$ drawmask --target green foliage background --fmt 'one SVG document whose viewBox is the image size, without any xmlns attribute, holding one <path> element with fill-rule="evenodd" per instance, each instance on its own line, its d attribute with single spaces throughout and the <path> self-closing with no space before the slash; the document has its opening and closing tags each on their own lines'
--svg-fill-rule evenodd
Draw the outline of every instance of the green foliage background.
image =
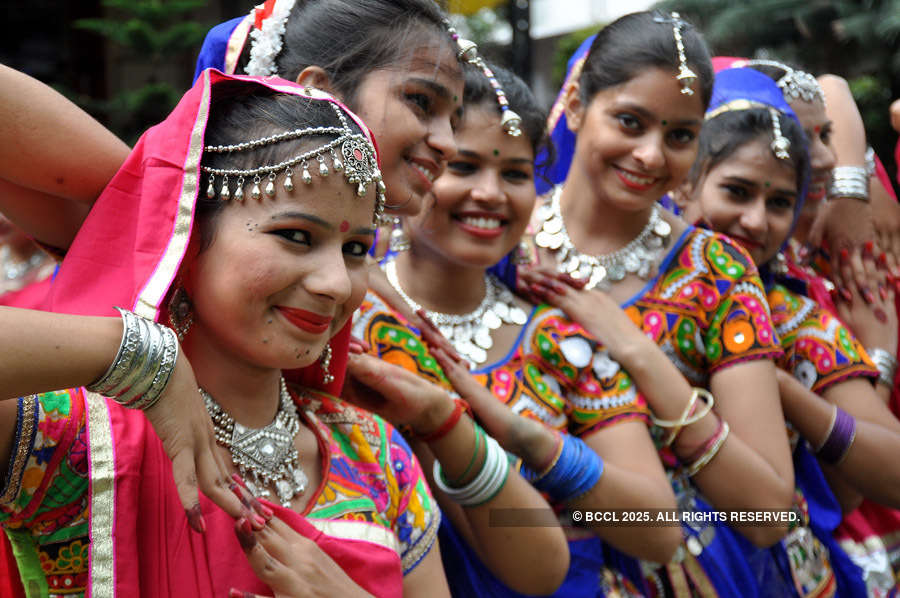
<svg viewBox="0 0 900 598">
<path fill-rule="evenodd" d="M 834 73 L 847 79 L 864 120 L 869 141 L 891 174 L 897 171 L 893 153 L 898 134 L 891 128 L 888 114 L 890 102 L 900 96 L 900 0 L 666 0 L 657 4 L 660 9 L 678 11 L 702 30 L 714 55 L 770 58 L 789 63 L 815 74 Z"/>
</svg>

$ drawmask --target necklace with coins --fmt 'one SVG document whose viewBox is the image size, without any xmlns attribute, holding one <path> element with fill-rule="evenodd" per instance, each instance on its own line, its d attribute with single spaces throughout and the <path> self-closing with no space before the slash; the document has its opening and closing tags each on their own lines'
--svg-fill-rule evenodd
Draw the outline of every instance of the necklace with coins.
<svg viewBox="0 0 900 598">
<path fill-rule="evenodd" d="M 516 303 L 512 292 L 493 275 L 485 273 L 485 296 L 477 308 L 473 311 L 466 314 L 450 314 L 424 310 L 429 319 L 434 323 L 453 346 L 455 350 L 473 364 L 478 366 L 487 362 L 487 352 L 493 345 L 492 331 L 498 329 L 504 324 L 524 325 L 527 320 L 527 314 Z M 404 291 L 400 284 L 396 268 L 396 260 L 391 260 L 382 267 L 390 284 L 413 311 L 424 309 Z"/>
<path fill-rule="evenodd" d="M 590 255 L 580 252 L 570 239 L 560 209 L 561 185 L 553 189 L 550 200 L 537 207 L 536 214 L 540 227 L 534 238 L 536 245 L 553 253 L 557 261 L 557 271 L 569 274 L 575 278 L 588 280 L 586 288 L 608 290 L 612 284 L 621 281 L 629 274 L 634 274 L 646 281 L 653 276 L 659 258 L 666 247 L 672 230 L 670 224 L 662 218 L 659 206 L 654 204 L 647 224 L 635 238 L 619 250 L 608 254 Z"/>
<path fill-rule="evenodd" d="M 199 389 L 213 422 L 217 443 L 228 449 L 248 489 L 253 495 L 268 498 L 270 494 L 269 487 L 274 486 L 278 499 L 283 506 L 289 507 L 293 498 L 303 493 L 309 481 L 299 462 L 299 455 L 294 443 L 301 426 L 296 407 L 282 378 L 280 382 L 280 400 L 278 410 L 272 422 L 262 428 L 256 429 L 245 427 L 224 411 L 211 395 L 203 389 Z"/>
</svg>

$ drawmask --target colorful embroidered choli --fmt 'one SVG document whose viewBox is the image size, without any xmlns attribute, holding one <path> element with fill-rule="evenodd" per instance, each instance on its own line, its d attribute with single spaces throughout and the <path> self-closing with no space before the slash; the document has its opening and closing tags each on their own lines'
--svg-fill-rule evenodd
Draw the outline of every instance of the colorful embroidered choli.
<svg viewBox="0 0 900 598">
<path fill-rule="evenodd" d="M 877 378 L 878 372 L 860 343 L 838 319 L 811 299 L 795 293 L 780 285 L 775 285 L 767 294 L 776 331 L 784 350 L 784 356 L 778 360 L 778 366 L 791 373 L 813 391 L 820 395 L 830 385 L 850 377 Z"/>
<path fill-rule="evenodd" d="M 89 530 L 89 455 L 85 397 L 81 389 L 44 393 L 19 399 L 19 414 L 16 441 L 8 475 L 0 497 L 0 521 L 17 546 L 24 579 L 35 579 L 35 568 L 44 576 L 50 596 L 84 596 L 88 572 Z M 322 464 L 323 480 L 303 516 L 324 533 L 376 542 L 396 551 L 403 575 L 413 569 L 433 545 L 441 517 L 417 461 L 402 436 L 382 419 L 324 394 L 305 394 L 301 412 L 330 458 Z M 156 448 L 160 441 L 147 426 L 145 443 Z M 176 533 L 194 533 L 185 528 Z M 122 409 L 111 404 L 109 409 Z"/>
</svg>

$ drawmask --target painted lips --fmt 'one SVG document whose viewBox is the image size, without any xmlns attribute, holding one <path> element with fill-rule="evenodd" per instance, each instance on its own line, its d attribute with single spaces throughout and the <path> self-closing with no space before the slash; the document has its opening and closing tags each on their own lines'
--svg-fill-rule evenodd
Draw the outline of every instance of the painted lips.
<svg viewBox="0 0 900 598">
<path fill-rule="evenodd" d="M 328 330 L 333 320 L 333 316 L 324 316 L 302 309 L 279 306 L 277 308 L 287 320 L 300 329 L 313 334 L 321 334 Z"/>
<path fill-rule="evenodd" d="M 658 178 L 642 176 L 626 170 L 616 167 L 614 169 L 619 178 L 628 188 L 638 191 L 644 191 L 650 189 L 657 182 Z"/>
</svg>

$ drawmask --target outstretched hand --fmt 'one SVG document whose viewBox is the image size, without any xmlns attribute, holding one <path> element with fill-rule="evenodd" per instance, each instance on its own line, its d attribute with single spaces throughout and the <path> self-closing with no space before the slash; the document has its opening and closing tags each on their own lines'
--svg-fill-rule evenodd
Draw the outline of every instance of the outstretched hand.
<svg viewBox="0 0 900 598">
<path fill-rule="evenodd" d="M 185 509 L 190 526 L 197 532 L 204 533 L 206 526 L 200 507 L 198 495 L 200 491 L 233 517 L 238 517 L 247 511 L 234 491 L 230 470 L 216 447 L 214 432 L 211 420 L 204 406 L 193 371 L 183 352 L 179 351 L 178 359 L 165 390 L 155 405 L 145 411 L 146 416 L 161 440 L 166 453 L 172 461 L 173 475 L 180 501 Z"/>
<path fill-rule="evenodd" d="M 410 426 L 417 434 L 426 435 L 438 427 L 454 408 L 452 399 L 446 390 L 397 365 L 391 364 L 370 355 L 351 353 L 348 364 L 347 377 L 342 397 L 358 406 L 380 415 L 396 426 Z"/>
<path fill-rule="evenodd" d="M 315 542 L 307 538 L 276 517 L 272 517 L 262 529 L 255 530 L 247 518 L 239 518 L 235 525 L 235 532 L 252 568 L 260 580 L 272 589 L 276 598 L 330 598 L 336 596 L 356 598 L 372 596 L 358 586 Z M 229 598 L 257 598 L 256 594 L 232 588 L 229 593 Z"/>
</svg>

